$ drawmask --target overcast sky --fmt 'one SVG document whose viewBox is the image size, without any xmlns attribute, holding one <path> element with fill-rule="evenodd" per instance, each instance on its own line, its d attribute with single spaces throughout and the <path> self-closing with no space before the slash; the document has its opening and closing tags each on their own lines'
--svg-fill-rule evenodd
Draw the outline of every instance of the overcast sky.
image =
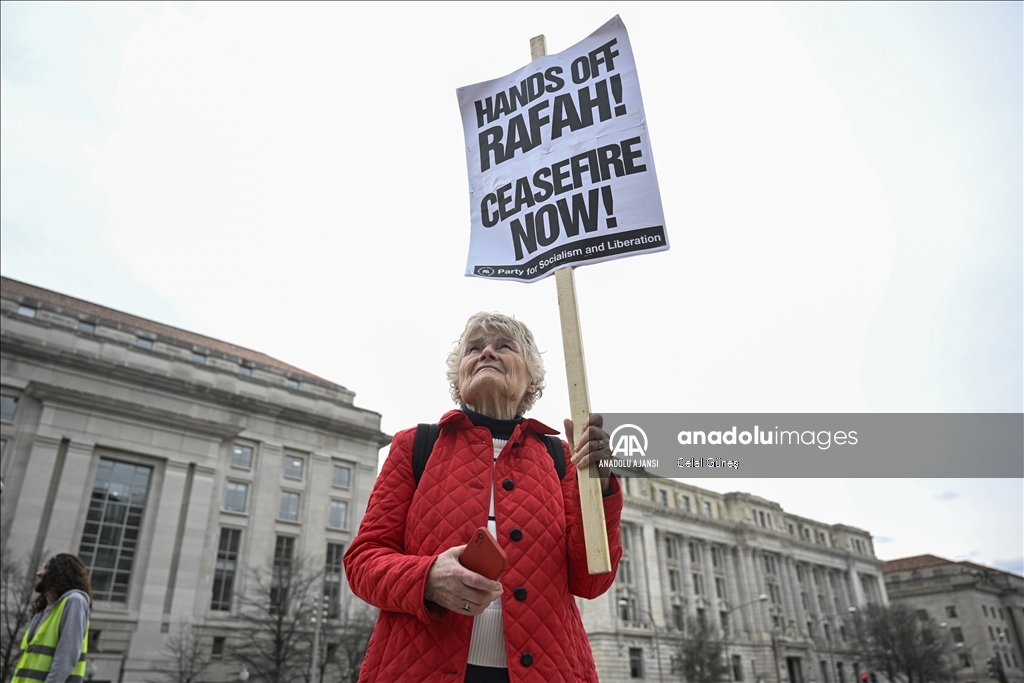
<svg viewBox="0 0 1024 683">
<path fill-rule="evenodd" d="M 470 313 L 497 309 L 527 321 L 545 350 L 549 388 L 533 415 L 555 426 L 569 413 L 553 278 L 529 285 L 464 278 L 469 216 L 464 146 L 455 88 L 507 74 L 529 62 L 529 37 L 544 32 L 551 53 L 566 49 L 618 13 L 631 33 L 672 250 L 576 270 L 593 408 L 606 412 L 1020 412 L 1024 409 L 1024 259 L 1022 4 L 631 4 L 286 4 L 126 3 L 95 5 L 2 3 L 0 266 L 4 275 L 268 353 L 356 391 L 358 405 L 380 412 L 387 433 L 437 418 L 449 407 L 443 360 Z M 807 517 L 868 529 L 882 558 L 931 553 L 1024 572 L 1024 483 L 1020 480 L 859 480 L 703 480 L 717 490 L 748 490 Z"/>
</svg>

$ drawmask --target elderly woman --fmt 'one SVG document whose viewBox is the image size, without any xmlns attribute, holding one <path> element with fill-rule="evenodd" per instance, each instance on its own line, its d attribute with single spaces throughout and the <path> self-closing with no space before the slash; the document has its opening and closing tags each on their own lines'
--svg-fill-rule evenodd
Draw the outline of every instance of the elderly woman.
<svg viewBox="0 0 1024 683">
<path fill-rule="evenodd" d="M 475 683 L 496 681 L 597 682 L 594 661 L 573 595 L 593 599 L 610 588 L 621 553 L 619 523 L 623 497 L 614 476 L 601 471 L 612 573 L 588 574 L 576 470 L 609 453 L 607 436 L 597 415 L 584 428 L 584 440 L 574 448 L 562 442 L 568 465 L 561 480 L 544 436 L 558 432 L 523 415 L 540 396 L 545 383 L 543 365 L 533 335 L 522 322 L 503 315 L 479 313 L 470 318 L 447 363 L 452 396 L 461 408 L 444 414 L 439 423 L 439 435 L 417 483 L 412 457 L 416 428 L 398 433 L 375 485 L 362 524 L 343 561 L 353 593 L 381 609 L 361 670 L 360 681 L 445 681 Z M 496 582 L 462 567 L 458 560 L 475 528 L 486 525 L 509 558 L 508 566 Z M 565 420 L 566 434 L 572 439 L 572 422 Z"/>
</svg>

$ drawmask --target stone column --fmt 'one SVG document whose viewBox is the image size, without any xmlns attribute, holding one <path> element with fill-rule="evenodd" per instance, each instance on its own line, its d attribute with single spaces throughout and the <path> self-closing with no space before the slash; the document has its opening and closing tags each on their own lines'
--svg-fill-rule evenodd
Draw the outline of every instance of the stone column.
<svg viewBox="0 0 1024 683">
<path fill-rule="evenodd" d="M 711 543 L 702 541 L 700 544 L 702 555 L 703 570 L 708 607 L 711 612 L 709 624 L 719 624 L 719 601 L 715 587 L 715 574 L 712 563 L 711 552 Z"/>
<path fill-rule="evenodd" d="M 683 593 L 686 600 L 686 614 L 691 618 L 696 619 L 696 602 L 693 590 L 690 559 L 689 552 L 689 542 L 698 542 L 690 537 L 686 537 L 682 539 L 679 550 L 680 550 L 681 570 L 682 574 L 681 578 L 683 589 Z"/>
<path fill-rule="evenodd" d="M 744 548 L 741 553 L 741 560 L 746 576 L 746 583 L 751 591 L 751 600 L 765 592 L 762 587 L 758 582 L 759 573 L 754 566 L 753 553 L 753 548 Z M 751 606 L 754 610 L 753 614 L 755 629 L 763 639 L 765 633 L 770 631 L 769 623 L 765 611 L 764 605 L 759 602 Z"/>
<path fill-rule="evenodd" d="M 807 615 L 800 597 L 799 593 L 803 592 L 804 585 L 799 582 L 796 571 L 796 562 L 794 558 L 788 557 L 786 561 L 787 567 L 787 575 L 794 590 L 793 599 L 796 610 L 794 616 L 797 623 L 797 631 L 802 632 L 806 627 Z"/>
<path fill-rule="evenodd" d="M 658 545 L 659 537 L 651 519 L 645 519 L 643 527 L 644 547 L 644 580 L 643 587 L 650 604 L 644 604 L 644 595 L 640 596 L 639 609 L 649 610 L 660 632 L 665 627 L 664 610 L 664 600 L 662 588 L 662 578 L 663 566 Z"/>
<path fill-rule="evenodd" d="M 749 596 L 746 587 L 737 578 L 736 556 L 739 552 L 737 546 L 728 546 L 723 549 L 723 558 L 727 589 L 730 606 L 735 608 L 757 598 L 755 596 Z M 752 629 L 752 622 L 747 612 L 748 608 L 741 608 L 731 613 L 730 618 L 734 624 L 732 628 L 733 633 L 738 635 L 741 630 L 745 631 L 749 634 Z M 742 623 L 742 629 L 738 625 Z"/>
<path fill-rule="evenodd" d="M 789 558 L 779 555 L 779 570 L 780 585 L 783 591 L 786 613 L 782 627 L 783 634 L 787 632 L 791 619 L 794 623 L 794 628 L 797 628 L 796 620 L 797 614 L 797 600 L 791 579 L 789 569 Z"/>
<path fill-rule="evenodd" d="M 855 568 L 851 567 L 850 570 L 851 582 L 856 602 L 855 606 L 859 609 L 863 609 L 867 603 L 861 586 L 859 573 L 857 572 Z"/>
</svg>

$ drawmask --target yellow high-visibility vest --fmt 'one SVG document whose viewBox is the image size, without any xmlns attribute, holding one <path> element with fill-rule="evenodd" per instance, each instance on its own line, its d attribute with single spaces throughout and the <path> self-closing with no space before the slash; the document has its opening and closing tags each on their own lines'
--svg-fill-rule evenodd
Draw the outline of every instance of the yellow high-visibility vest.
<svg viewBox="0 0 1024 683">
<path fill-rule="evenodd" d="M 30 642 L 28 629 L 23 636 L 21 646 L 22 654 L 19 660 L 11 683 L 36 683 L 45 680 L 51 668 L 58 643 L 61 619 L 67 599 L 66 596 L 58 602 L 36 631 Z M 79 683 L 84 679 L 86 668 L 86 655 L 88 648 L 88 622 L 83 638 L 79 660 L 67 679 L 67 683 Z"/>
</svg>

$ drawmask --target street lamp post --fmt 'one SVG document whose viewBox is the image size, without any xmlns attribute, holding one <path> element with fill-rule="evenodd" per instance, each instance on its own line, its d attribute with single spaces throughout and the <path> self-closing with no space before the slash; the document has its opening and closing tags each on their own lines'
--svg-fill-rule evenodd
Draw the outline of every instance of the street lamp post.
<svg viewBox="0 0 1024 683">
<path fill-rule="evenodd" d="M 728 615 L 735 611 L 758 602 L 767 602 L 769 598 L 767 594 L 761 594 L 755 599 L 744 603 L 735 607 L 729 609 L 725 612 Z M 734 681 L 737 680 L 732 664 L 729 649 L 729 631 L 725 635 L 726 662 L 729 668 L 731 676 Z"/>
<path fill-rule="evenodd" d="M 660 654 L 660 647 L 658 629 L 653 616 L 649 611 L 636 607 L 635 609 L 642 614 L 646 614 L 650 618 L 650 622 L 653 630 L 655 651 L 658 670 L 658 675 L 659 683 L 664 683 Z M 624 598 L 619 598 L 619 606 L 628 606 L 629 602 Z"/>
</svg>

